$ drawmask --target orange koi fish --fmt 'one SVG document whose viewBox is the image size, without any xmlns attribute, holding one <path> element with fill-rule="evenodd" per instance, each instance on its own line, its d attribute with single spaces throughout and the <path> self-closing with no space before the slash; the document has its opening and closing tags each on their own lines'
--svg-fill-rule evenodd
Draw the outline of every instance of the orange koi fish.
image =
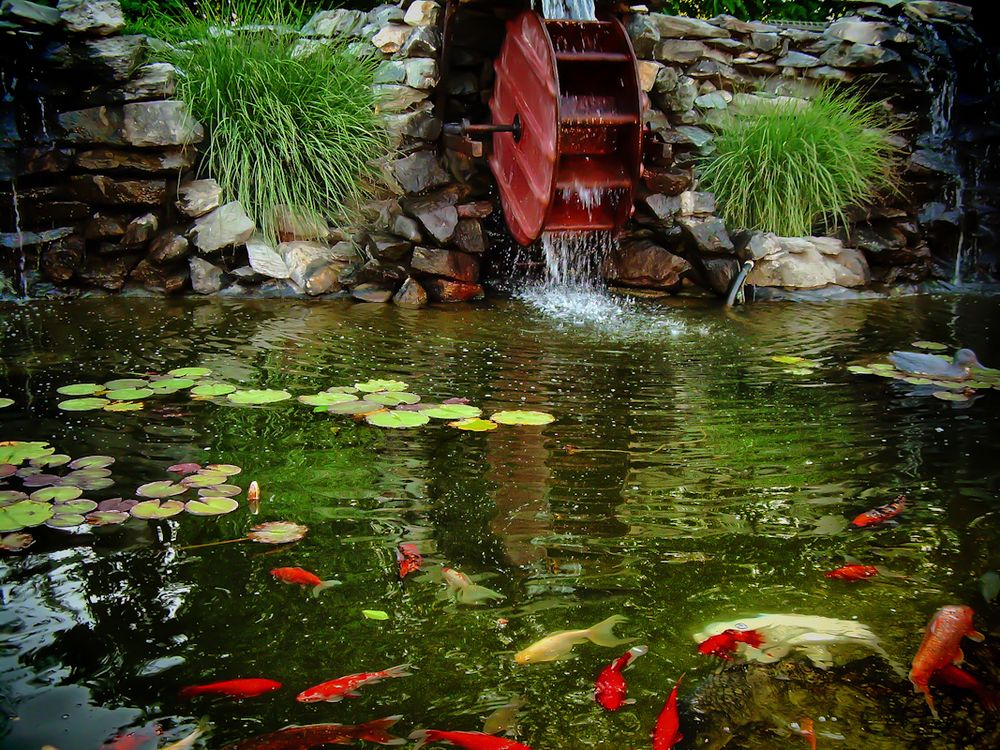
<svg viewBox="0 0 1000 750">
<path fill-rule="evenodd" d="M 867 511 L 856 516 L 850 523 L 857 528 L 863 528 L 884 523 L 894 518 L 902 513 L 906 506 L 907 502 L 905 495 L 900 495 L 888 504 Z"/>
<path fill-rule="evenodd" d="M 453 732 L 430 729 L 425 730 L 417 730 L 410 734 L 409 738 L 418 740 L 415 750 L 429 743 L 441 742 L 469 750 L 532 750 L 529 747 L 510 739 L 498 737 L 480 732 L 458 731 Z"/>
<path fill-rule="evenodd" d="M 677 704 L 677 690 L 684 676 L 683 673 L 677 680 L 659 716 L 652 735 L 652 750 L 668 750 L 684 738 L 680 731 Z"/>
<path fill-rule="evenodd" d="M 248 679 L 236 679 L 194 686 L 188 686 L 181 689 L 179 694 L 180 698 L 189 698 L 200 695 L 220 695 L 240 700 L 261 695 L 281 688 L 281 683 L 270 679 L 250 678 Z"/>
<path fill-rule="evenodd" d="M 400 579 L 405 579 L 409 574 L 417 572 L 421 569 L 423 558 L 416 546 L 411 543 L 403 543 L 398 546 L 396 556 L 399 568 L 398 574 Z"/>
<path fill-rule="evenodd" d="M 936 671 L 931 679 L 974 692 L 985 709 L 990 712 L 996 712 L 998 708 L 996 695 L 982 684 L 978 679 L 953 664 L 949 664 Z"/>
<path fill-rule="evenodd" d="M 341 582 L 333 579 L 324 581 L 313 573 L 298 567 L 283 567 L 272 569 L 270 572 L 275 579 L 285 583 L 312 587 L 312 594 L 315 598 L 323 591 L 334 586 L 339 586 Z"/>
<path fill-rule="evenodd" d="M 814 728 L 814 721 L 810 718 L 806 718 L 801 721 L 800 727 L 801 725 L 800 733 L 803 738 L 805 738 L 809 746 L 810 750 L 817 750 L 817 743 Z"/>
<path fill-rule="evenodd" d="M 356 689 L 364 685 L 375 684 L 384 679 L 410 676 L 410 664 L 404 664 L 376 672 L 354 674 L 338 678 L 312 687 L 300 693 L 295 699 L 299 702 L 305 703 L 324 702 L 338 702 L 346 697 L 350 698 L 361 697 Z"/>
<path fill-rule="evenodd" d="M 622 671 L 630 666 L 634 660 L 648 652 L 648 647 L 644 645 L 634 647 L 603 669 L 595 682 L 595 700 L 604 709 L 610 711 L 617 711 L 624 703 L 634 703 L 634 700 L 626 700 L 627 690 L 627 685 L 622 675 Z"/>
<path fill-rule="evenodd" d="M 389 734 L 388 730 L 401 719 L 401 714 L 356 725 L 324 724 L 292 726 L 243 741 L 234 746 L 232 750 L 299 750 L 327 745 L 353 745 L 357 739 L 381 745 L 397 745 L 406 744 L 406 740 Z"/>
<path fill-rule="evenodd" d="M 699 653 L 706 655 L 713 655 L 726 660 L 731 660 L 730 654 L 735 653 L 737 643 L 744 643 L 754 648 L 758 648 L 763 644 L 764 640 L 760 633 L 754 629 L 746 630 L 728 629 L 703 641 L 698 647 Z"/>
<path fill-rule="evenodd" d="M 108 740 L 101 746 L 101 750 L 138 750 L 152 741 L 154 748 L 158 744 L 156 739 L 162 732 L 159 726 L 155 724 L 154 725 L 140 729 L 136 731 L 119 734 Z"/>
<path fill-rule="evenodd" d="M 984 641 L 984 636 L 972 627 L 974 611 L 966 605 L 949 605 L 942 608 L 933 616 L 928 625 L 922 642 L 913 661 L 909 677 L 916 692 L 923 692 L 934 717 L 938 716 L 928 684 L 933 674 L 951 664 L 959 664 L 965 659 L 961 649 L 961 642 L 964 636 L 976 641 Z"/>
<path fill-rule="evenodd" d="M 879 571 L 877 567 L 873 566 L 858 564 L 848 564 L 824 573 L 824 578 L 851 581 L 856 581 L 866 579 L 878 575 Z"/>
</svg>

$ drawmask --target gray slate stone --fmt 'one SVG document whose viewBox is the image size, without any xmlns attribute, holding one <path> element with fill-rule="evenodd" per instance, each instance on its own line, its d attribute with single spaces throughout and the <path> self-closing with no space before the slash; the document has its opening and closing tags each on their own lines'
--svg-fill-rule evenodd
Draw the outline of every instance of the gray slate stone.
<svg viewBox="0 0 1000 750">
<path fill-rule="evenodd" d="M 151 239 L 157 232 L 159 225 L 159 221 L 157 215 L 153 213 L 147 213 L 132 220 L 127 226 L 120 242 L 122 246 L 129 247 L 135 247 L 143 245 Z"/>
<path fill-rule="evenodd" d="M 193 291 L 204 295 L 213 294 L 221 290 L 223 283 L 223 270 L 217 266 L 197 256 L 193 256 L 189 258 L 190 277 Z"/>
<path fill-rule="evenodd" d="M 124 115 L 121 107 L 100 106 L 61 113 L 57 116 L 58 124 L 63 131 L 65 140 L 75 144 L 92 144 L 127 145 L 124 133 Z"/>
<path fill-rule="evenodd" d="M 190 253 L 190 247 L 187 239 L 177 229 L 169 229 L 162 232 L 153 239 L 148 249 L 148 258 L 153 262 L 159 265 L 164 265 L 180 261 L 187 257 Z"/>
<path fill-rule="evenodd" d="M 129 103 L 124 105 L 124 132 L 126 141 L 131 145 L 138 147 L 152 147 L 189 145 L 201 142 L 204 137 L 204 128 L 190 114 L 185 103 L 177 100 Z"/>
<path fill-rule="evenodd" d="M 626 28 L 632 41 L 636 56 L 641 59 L 648 59 L 653 57 L 656 47 L 660 40 L 659 32 L 648 14 L 642 13 L 633 13 L 627 17 Z"/>
<path fill-rule="evenodd" d="M 204 179 L 187 182 L 178 188 L 178 198 L 176 205 L 179 211 L 187 216 L 194 218 L 203 216 L 221 206 L 222 188 L 214 179 Z"/>
<path fill-rule="evenodd" d="M 411 277 L 407 277 L 400 288 L 392 298 L 394 304 L 405 309 L 419 309 L 427 306 L 428 302 L 428 294 L 418 281 Z"/>
<path fill-rule="evenodd" d="M 224 248 L 243 244 L 251 237 L 255 229 L 254 222 L 250 219 L 239 201 L 234 201 L 224 205 L 197 219 L 188 235 L 197 249 L 205 255 L 220 251 Z"/>
<path fill-rule="evenodd" d="M 57 9 L 46 6 L 26 0 L 4 0 L 0 5 L 0 16 L 18 23 L 30 26 L 54 26 L 60 23 L 60 15 Z"/>
<path fill-rule="evenodd" d="M 370 283 L 364 283 L 354 287 L 351 291 L 351 297 L 361 302 L 376 303 L 385 303 L 390 301 L 393 296 L 393 290 L 380 284 Z"/>
<path fill-rule="evenodd" d="M 649 17 L 662 39 L 674 38 L 679 39 L 696 39 L 729 37 L 728 32 L 702 20 L 680 16 L 672 16 L 661 14 L 653 14 Z"/>
<path fill-rule="evenodd" d="M 409 194 L 419 194 L 436 187 L 442 186 L 451 181 L 448 174 L 439 164 L 435 153 L 429 150 L 422 150 L 401 159 L 396 160 L 393 164 L 393 175 L 402 188 Z"/>
<path fill-rule="evenodd" d="M 156 99 L 166 99 L 172 97 L 176 91 L 176 82 L 177 72 L 175 67 L 168 63 L 151 63 L 140 67 L 132 77 L 122 86 L 122 99 L 129 102 Z"/>
<path fill-rule="evenodd" d="M 697 40 L 667 39 L 658 44 L 653 55 L 656 60 L 667 63 L 690 64 L 702 58 L 708 52 L 705 44 Z"/>
<path fill-rule="evenodd" d="M 289 278 L 304 289 L 310 276 L 318 266 L 330 263 L 331 259 L 330 248 L 326 245 L 318 242 L 297 240 L 280 244 L 277 251 L 284 259 L 289 271 Z"/>
<path fill-rule="evenodd" d="M 411 267 L 416 271 L 427 273 L 469 283 L 474 283 L 478 281 L 479 273 L 479 263 L 473 255 L 458 251 L 434 248 L 416 247 L 411 262 Z"/>
<path fill-rule="evenodd" d="M 290 277 L 290 271 L 282 255 L 261 237 L 255 236 L 246 242 L 249 264 L 253 271 L 264 276 L 277 279 L 286 279 Z"/>
<path fill-rule="evenodd" d="M 441 35 L 439 30 L 432 26 L 424 26 L 415 28 L 404 45 L 400 53 L 403 58 L 424 57 L 437 58 L 441 47 Z"/>
<path fill-rule="evenodd" d="M 120 4 L 117 0 L 60 0 L 57 7 L 64 27 L 72 33 L 88 34 L 98 36 L 108 36 L 117 32 L 124 26 L 125 21 Z"/>
<path fill-rule="evenodd" d="M 685 233 L 694 243 L 699 252 L 708 253 L 729 253 L 734 250 L 734 246 L 729 236 L 724 223 L 720 218 L 706 218 L 682 217 L 677 218 L 676 223 L 681 226 Z"/>
<path fill-rule="evenodd" d="M 821 61 L 827 65 L 840 68 L 872 68 L 879 65 L 897 61 L 901 59 L 899 53 L 885 47 L 869 45 L 844 43 L 830 48 L 820 57 Z"/>
<path fill-rule="evenodd" d="M 782 67 L 797 68 L 810 68 L 819 66 L 821 64 L 819 59 L 811 55 L 795 51 L 791 51 L 786 55 L 780 58 L 776 62 L 777 65 Z"/>
</svg>

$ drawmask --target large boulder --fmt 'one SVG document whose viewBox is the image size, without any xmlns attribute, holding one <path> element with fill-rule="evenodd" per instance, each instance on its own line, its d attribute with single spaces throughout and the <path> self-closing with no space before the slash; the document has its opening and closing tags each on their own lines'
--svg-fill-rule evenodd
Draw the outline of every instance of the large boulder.
<svg viewBox="0 0 1000 750">
<path fill-rule="evenodd" d="M 473 283 L 478 281 L 479 275 L 479 263 L 475 256 L 464 252 L 444 249 L 418 247 L 414 249 L 410 265 L 414 271 L 446 277 L 458 281 Z"/>
<path fill-rule="evenodd" d="M 189 237 L 196 248 L 203 254 L 211 254 L 220 251 L 224 248 L 244 244 L 253 234 L 256 224 L 249 218 L 240 201 L 232 201 L 197 219 L 189 233 Z"/>
<path fill-rule="evenodd" d="M 432 0 L 416 0 L 410 4 L 406 12 L 403 21 L 410 26 L 432 26 L 436 25 L 440 11 L 440 5 Z"/>
<path fill-rule="evenodd" d="M 70 32 L 98 36 L 109 36 L 119 31 L 126 24 L 119 0 L 60 0 L 57 7 L 62 25 Z"/>
<path fill-rule="evenodd" d="M 435 301 L 453 303 L 470 301 L 484 298 L 484 288 L 479 284 L 452 280 L 444 278 L 433 277 L 424 280 L 423 285 L 426 289 L 430 298 Z"/>
<path fill-rule="evenodd" d="M 450 177 L 438 163 L 435 153 L 429 150 L 421 150 L 411 155 L 397 160 L 393 164 L 393 174 L 399 184 L 407 193 L 414 194 L 422 193 L 433 188 L 442 186 L 450 182 Z"/>
<path fill-rule="evenodd" d="M 780 252 L 771 252 L 757 262 L 747 279 L 747 283 L 753 286 L 807 289 L 835 285 L 846 287 L 862 287 L 870 282 L 871 274 L 863 253 L 856 249 L 844 247 L 840 240 L 824 237 L 804 237 L 800 238 L 777 238 L 781 246 Z"/>
<path fill-rule="evenodd" d="M 728 32 L 702 20 L 680 16 L 673 16 L 662 14 L 653 14 L 648 17 L 662 39 L 697 39 L 722 38 L 730 36 Z"/>
<path fill-rule="evenodd" d="M 166 180 L 117 179 L 104 175 L 78 175 L 70 178 L 70 192 L 79 200 L 96 205 L 117 205 L 121 204 L 157 206 L 166 203 Z"/>
<path fill-rule="evenodd" d="M 60 113 L 57 117 L 58 123 L 63 132 L 64 139 L 70 143 L 82 144 L 128 145 L 124 133 L 124 118 L 122 108 L 116 107 L 100 106 Z"/>
<path fill-rule="evenodd" d="M 701 218 L 685 216 L 681 216 L 676 219 L 676 223 L 681 227 L 699 252 L 723 254 L 732 252 L 734 247 L 722 219 L 716 217 L 708 218 Z"/>
<path fill-rule="evenodd" d="M 213 178 L 186 182 L 179 187 L 176 205 L 181 213 L 192 218 L 198 218 L 221 206 L 222 188 Z"/>
<path fill-rule="evenodd" d="M 204 137 L 204 128 L 190 114 L 184 102 L 173 100 L 147 102 L 132 102 L 124 105 L 124 137 L 129 144 L 138 147 L 182 146 L 199 143 Z"/>
<path fill-rule="evenodd" d="M 605 278 L 609 281 L 627 286 L 664 289 L 674 289 L 680 286 L 683 277 L 692 268 L 688 261 L 647 240 L 639 240 L 624 243 L 613 252 L 604 271 Z"/>
<path fill-rule="evenodd" d="M 267 277 L 277 279 L 286 279 L 290 277 L 290 271 L 283 255 L 260 236 L 253 236 L 246 244 L 249 264 L 253 271 Z"/>
</svg>

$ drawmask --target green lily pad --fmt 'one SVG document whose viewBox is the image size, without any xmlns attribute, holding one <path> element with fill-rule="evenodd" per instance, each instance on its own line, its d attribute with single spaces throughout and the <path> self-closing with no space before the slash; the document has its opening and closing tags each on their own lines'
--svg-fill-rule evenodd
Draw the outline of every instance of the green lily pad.
<svg viewBox="0 0 1000 750">
<path fill-rule="evenodd" d="M 0 506 L 10 505 L 20 501 L 28 499 L 28 495 L 22 491 L 12 490 L 0 490 Z"/>
<path fill-rule="evenodd" d="M 195 379 L 187 378 L 174 377 L 151 381 L 148 387 L 159 392 L 168 391 L 172 392 L 193 387 L 196 383 Z"/>
<path fill-rule="evenodd" d="M 301 540 L 306 534 L 308 530 L 307 526 L 285 521 L 275 521 L 254 526 L 246 536 L 252 541 L 269 544 L 283 544 Z"/>
<path fill-rule="evenodd" d="M 414 428 L 427 424 L 431 419 L 422 412 L 392 411 L 379 411 L 366 415 L 365 420 L 370 424 L 381 427 L 396 429 Z"/>
<path fill-rule="evenodd" d="M 148 386 L 148 380 L 139 378 L 121 378 L 108 381 L 104 383 L 104 388 L 110 391 L 116 390 L 144 388 Z"/>
<path fill-rule="evenodd" d="M 378 411 L 383 407 L 381 405 L 369 400 L 354 400 L 354 401 L 332 404 L 327 409 L 328 413 L 342 414 L 363 415 Z"/>
<path fill-rule="evenodd" d="M 0 464 L 6 464 L 19 465 L 26 461 L 54 454 L 56 450 L 44 442 L 34 442 L 12 441 L 0 445 Z"/>
<path fill-rule="evenodd" d="M 549 424 L 555 420 L 554 416 L 545 412 L 526 410 L 509 410 L 495 413 L 491 416 L 491 420 L 500 424 L 509 425 L 529 425 L 536 426 Z"/>
<path fill-rule="evenodd" d="M 79 498 L 67 502 L 55 503 L 53 506 L 53 511 L 56 515 L 72 513 L 83 514 L 91 512 L 98 508 L 98 503 L 92 500 L 84 498 Z"/>
<path fill-rule="evenodd" d="M 324 390 L 327 392 L 337 392 L 353 394 L 359 390 L 353 386 L 332 386 Z"/>
<path fill-rule="evenodd" d="M 355 388 L 360 391 L 367 393 L 390 391 L 405 391 L 408 385 L 402 381 L 374 379 L 364 382 L 355 384 Z"/>
<path fill-rule="evenodd" d="M 201 469 L 197 470 L 199 474 L 221 474 L 225 476 L 233 476 L 241 473 L 242 470 L 240 466 L 229 464 L 210 464 Z"/>
<path fill-rule="evenodd" d="M 912 376 L 909 376 L 901 378 L 902 381 L 912 385 L 932 385 L 935 381 L 925 378 L 918 377 Z"/>
<path fill-rule="evenodd" d="M 946 350 L 950 347 L 941 343 L 922 340 L 911 343 L 913 347 L 930 351 L 939 351 Z"/>
<path fill-rule="evenodd" d="M 937 387 L 949 390 L 959 390 L 964 389 L 966 386 L 965 382 L 941 380 L 935 380 L 931 382 Z"/>
<path fill-rule="evenodd" d="M 407 392 L 391 391 L 373 393 L 367 396 L 367 400 L 386 406 L 396 406 L 404 404 L 409 405 L 419 403 L 421 396 Z"/>
<path fill-rule="evenodd" d="M 2 479 L 16 474 L 17 469 L 14 465 L 5 463 L 0 465 L 0 479 Z"/>
<path fill-rule="evenodd" d="M 143 402 L 139 401 L 117 401 L 109 404 L 103 408 L 104 411 L 113 412 L 129 412 L 142 410 L 144 406 Z"/>
<path fill-rule="evenodd" d="M 857 365 L 852 365 L 847 367 L 848 371 L 854 374 L 872 375 L 876 372 L 869 367 Z"/>
<path fill-rule="evenodd" d="M 978 390 L 979 389 L 987 389 L 993 386 L 991 383 L 984 381 L 972 380 L 968 380 L 963 382 L 964 387 L 968 389 Z"/>
<path fill-rule="evenodd" d="M 181 486 L 193 488 L 203 488 L 218 485 L 225 483 L 228 477 L 225 474 L 212 472 L 204 473 L 199 472 L 185 477 L 180 480 Z"/>
<path fill-rule="evenodd" d="M 94 511 L 86 515 L 85 519 L 88 524 L 96 526 L 113 525 L 123 523 L 131 517 L 129 513 L 121 511 Z"/>
<path fill-rule="evenodd" d="M 480 408 L 465 404 L 443 404 L 421 412 L 432 418 L 440 419 L 461 420 L 469 419 L 479 417 L 483 411 Z"/>
<path fill-rule="evenodd" d="M 71 457 L 65 454 L 51 454 L 53 455 L 31 459 L 30 462 L 31 466 L 36 467 L 55 467 L 62 466 L 68 463 L 72 460 Z"/>
<path fill-rule="evenodd" d="M 98 490 L 108 488 L 114 486 L 114 481 L 109 478 L 96 478 L 85 477 L 74 479 L 70 481 L 63 480 L 60 484 L 71 484 L 79 487 L 85 490 L 90 491 Z"/>
<path fill-rule="evenodd" d="M 8 407 L 15 403 L 13 399 L 8 398 L 4 397 L 0 397 L 0 409 Z"/>
<path fill-rule="evenodd" d="M 362 610 L 362 615 L 367 619 L 383 621 L 390 618 L 389 614 L 381 610 L 366 610 Z"/>
<path fill-rule="evenodd" d="M 199 378 L 211 375 L 213 371 L 210 369 L 202 367 L 184 367 L 171 370 L 166 374 L 180 378 Z"/>
<path fill-rule="evenodd" d="M 242 493 L 242 488 L 236 485 L 223 484 L 199 488 L 198 493 L 200 497 L 233 497 Z"/>
<path fill-rule="evenodd" d="M 62 479 L 63 481 L 59 484 L 71 484 L 77 479 L 93 479 L 97 478 L 110 477 L 112 474 L 111 470 L 103 467 L 89 467 L 75 470 L 65 475 Z"/>
<path fill-rule="evenodd" d="M 230 497 L 218 496 L 211 496 L 189 501 L 185 504 L 185 510 L 192 515 L 207 516 L 221 515 L 229 513 L 238 509 L 239 503 Z"/>
<path fill-rule="evenodd" d="M 810 375 L 814 374 L 817 370 L 806 368 L 791 368 L 784 371 L 785 373 L 799 376 Z"/>
<path fill-rule="evenodd" d="M 190 391 L 190 395 L 201 397 L 214 397 L 227 395 L 236 391 L 236 387 L 230 384 L 222 383 L 195 385 Z"/>
<path fill-rule="evenodd" d="M 771 360 L 778 363 L 788 365 L 794 365 L 808 367 L 820 367 L 822 364 L 816 361 L 797 356 L 787 355 L 780 355 L 776 356 L 772 356 Z"/>
<path fill-rule="evenodd" d="M 868 365 L 869 369 L 880 371 L 897 371 L 894 365 L 887 363 L 876 362 Z"/>
<path fill-rule="evenodd" d="M 86 520 L 84 516 L 80 514 L 70 513 L 65 514 L 58 514 L 54 515 L 44 523 L 47 527 L 59 529 L 72 528 L 85 524 Z"/>
<path fill-rule="evenodd" d="M 965 402 L 969 401 L 971 397 L 962 393 L 958 393 L 949 391 L 938 391 L 931 394 L 936 398 L 944 401 L 959 402 Z"/>
<path fill-rule="evenodd" d="M 485 420 L 477 418 L 470 418 L 451 422 L 450 421 L 449 426 L 462 430 L 478 432 L 483 432 L 493 430 L 499 427 L 498 423 L 490 420 Z"/>
<path fill-rule="evenodd" d="M 143 388 L 127 388 L 110 390 L 105 394 L 105 398 L 114 401 L 137 401 L 148 397 L 154 395 L 154 391 L 151 388 L 145 387 Z"/>
<path fill-rule="evenodd" d="M 148 520 L 158 520 L 168 518 L 178 514 L 184 510 L 185 506 L 183 502 L 175 500 L 149 500 L 139 503 L 131 508 L 130 513 L 133 517 Z"/>
<path fill-rule="evenodd" d="M 102 469 L 110 466 L 115 463 L 115 458 L 111 456 L 101 455 L 92 455 L 81 457 L 74 460 L 69 464 L 69 468 L 75 470 Z"/>
<path fill-rule="evenodd" d="M 158 499 L 175 496 L 181 494 L 187 490 L 187 487 L 168 480 L 162 480 L 145 484 L 137 488 L 136 493 L 139 497 L 154 498 Z"/>
<path fill-rule="evenodd" d="M 359 400 L 355 395 L 339 392 L 321 392 L 321 393 L 298 396 L 297 400 L 302 403 L 312 406 L 330 406 L 335 404 L 351 402 Z"/>
<path fill-rule="evenodd" d="M 77 383 L 64 386 L 57 389 L 57 393 L 69 396 L 88 396 L 93 395 L 105 390 L 105 386 L 101 384 L 91 383 Z"/>
<path fill-rule="evenodd" d="M 24 533 L 13 533 L 0 536 L 0 551 L 16 552 L 25 550 L 33 544 L 35 540 L 30 534 Z"/>
<path fill-rule="evenodd" d="M 238 391 L 228 394 L 227 399 L 234 403 L 244 405 L 256 405 L 272 403 L 283 401 L 291 398 L 291 394 L 283 390 L 247 390 L 243 391 Z"/>
<path fill-rule="evenodd" d="M 78 498 L 83 495 L 83 490 L 79 487 L 68 485 L 62 486 L 46 487 L 37 490 L 31 493 L 30 499 L 37 502 L 47 502 L 51 501 L 60 502 L 64 502 Z"/>
<path fill-rule="evenodd" d="M 11 505 L 0 507 L 0 532 L 20 531 L 21 529 L 40 525 L 53 516 L 52 506 L 48 503 L 42 503 L 29 500 L 24 500 Z"/>
<path fill-rule="evenodd" d="M 57 405 L 59 409 L 66 411 L 92 411 L 102 409 L 109 404 L 109 401 L 103 398 L 85 397 L 87 398 L 78 398 L 61 401 Z"/>
</svg>

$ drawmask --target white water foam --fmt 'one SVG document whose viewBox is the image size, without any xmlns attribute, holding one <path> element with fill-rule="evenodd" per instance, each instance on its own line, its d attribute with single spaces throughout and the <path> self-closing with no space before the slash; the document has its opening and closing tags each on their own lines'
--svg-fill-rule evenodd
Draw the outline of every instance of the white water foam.
<svg viewBox="0 0 1000 750">
<path fill-rule="evenodd" d="M 591 20 L 596 20 L 595 0 L 542 0 L 542 15 L 548 19 Z"/>
</svg>

